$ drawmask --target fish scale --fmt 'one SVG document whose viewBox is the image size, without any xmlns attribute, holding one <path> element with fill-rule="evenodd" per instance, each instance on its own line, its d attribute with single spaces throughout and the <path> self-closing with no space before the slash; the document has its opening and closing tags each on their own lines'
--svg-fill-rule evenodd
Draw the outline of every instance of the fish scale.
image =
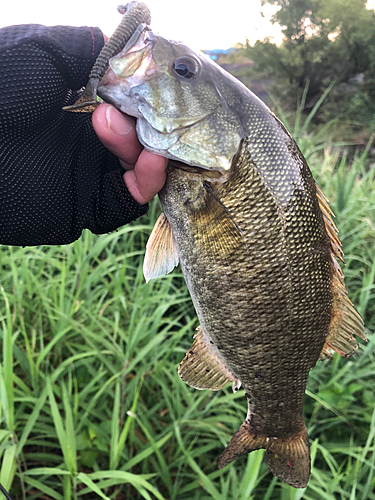
<svg viewBox="0 0 375 500">
<path fill-rule="evenodd" d="M 159 195 L 163 211 L 156 224 L 147 245 L 144 266 L 146 280 L 164 275 L 180 263 L 200 324 L 192 345 L 179 367 L 180 378 L 196 389 L 219 390 L 230 381 L 235 391 L 242 385 L 248 402 L 247 417 L 222 454 L 218 466 L 222 467 L 240 456 L 261 448 L 265 449 L 265 462 L 274 475 L 294 487 L 306 487 L 310 473 L 310 457 L 307 431 L 302 415 L 304 395 L 309 372 L 319 359 L 331 356 L 334 351 L 349 357 L 358 346 L 352 335 L 365 338 L 363 323 L 347 296 L 342 272 L 335 259 L 342 259 L 341 246 L 326 198 L 316 185 L 306 162 L 297 145 L 282 124 L 266 106 L 243 85 L 207 58 L 182 44 L 168 41 L 145 28 L 133 45 L 110 61 L 110 67 L 98 90 L 100 96 L 120 109 L 137 117 L 137 134 L 145 148 L 170 159 L 166 183 Z M 172 70 L 177 60 L 180 72 Z"/>
</svg>

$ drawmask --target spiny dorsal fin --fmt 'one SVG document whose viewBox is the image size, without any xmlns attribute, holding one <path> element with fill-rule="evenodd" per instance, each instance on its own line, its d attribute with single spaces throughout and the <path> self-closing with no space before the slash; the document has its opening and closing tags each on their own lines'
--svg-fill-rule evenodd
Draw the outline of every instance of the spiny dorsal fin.
<svg viewBox="0 0 375 500">
<path fill-rule="evenodd" d="M 357 350 L 358 344 L 352 335 L 356 335 L 366 340 L 364 324 L 362 319 L 355 309 L 348 297 L 344 282 L 344 276 L 342 271 L 336 260 L 337 257 L 344 264 L 344 258 L 337 230 L 333 220 L 334 215 L 328 204 L 328 200 L 320 189 L 316 184 L 316 192 L 320 208 L 321 209 L 326 230 L 330 240 L 333 269 L 332 285 L 333 291 L 333 296 L 332 317 L 326 341 L 319 359 L 325 359 L 332 356 L 334 351 L 345 357 L 349 357 Z"/>
<path fill-rule="evenodd" d="M 323 215 L 324 222 L 327 233 L 330 239 L 331 247 L 334 254 L 340 261 L 344 263 L 344 258 L 343 253 L 341 247 L 341 243 L 338 236 L 338 231 L 336 226 L 333 220 L 334 215 L 328 204 L 328 200 L 322 191 L 316 183 L 316 191 L 317 197 L 319 204 L 320 209 Z"/>
<path fill-rule="evenodd" d="M 188 351 L 184 359 L 180 364 L 178 370 L 179 377 L 187 384 L 196 389 L 220 390 L 229 382 L 233 381 L 233 391 L 239 390 L 240 385 L 240 381 L 234 377 L 225 364 L 215 353 L 213 347 L 206 341 L 201 327 L 197 327 L 197 332 L 194 337 L 194 341 L 191 347 Z"/>
<path fill-rule="evenodd" d="M 146 252 L 143 267 L 143 273 L 147 283 L 152 278 L 159 277 L 169 273 L 178 265 L 179 261 L 175 239 L 173 235 L 171 227 L 164 213 L 161 213 L 153 229 L 146 246 Z"/>
</svg>

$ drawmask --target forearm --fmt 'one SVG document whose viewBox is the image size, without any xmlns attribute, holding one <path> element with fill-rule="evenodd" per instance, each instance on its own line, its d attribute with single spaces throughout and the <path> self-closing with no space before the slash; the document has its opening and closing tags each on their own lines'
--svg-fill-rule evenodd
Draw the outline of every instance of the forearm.
<svg viewBox="0 0 375 500">
<path fill-rule="evenodd" d="M 98 28 L 47 27 L 35 25 L 4 28 L 0 30 L 0 159 L 0 243 L 16 245 L 56 244 L 68 243 L 78 238 L 83 229 L 87 228 L 96 233 L 108 232 L 134 219 L 147 211 L 147 205 L 141 206 L 132 199 L 122 180 L 123 171 L 117 158 L 101 144 L 91 125 L 91 114 L 81 113 L 68 113 L 61 111 L 62 106 L 75 101 L 78 91 L 86 82 L 93 63 L 104 43 L 102 34 Z"/>
</svg>

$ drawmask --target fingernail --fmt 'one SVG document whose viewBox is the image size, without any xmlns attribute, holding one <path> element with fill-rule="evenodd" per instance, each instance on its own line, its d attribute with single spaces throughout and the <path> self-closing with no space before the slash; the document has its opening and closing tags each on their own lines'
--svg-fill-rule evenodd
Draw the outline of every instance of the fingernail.
<svg viewBox="0 0 375 500">
<path fill-rule="evenodd" d="M 127 119 L 124 115 L 122 115 L 112 106 L 108 106 L 106 110 L 106 115 L 107 127 L 113 132 L 118 135 L 127 135 L 132 131 L 133 125 L 131 121 Z"/>
</svg>

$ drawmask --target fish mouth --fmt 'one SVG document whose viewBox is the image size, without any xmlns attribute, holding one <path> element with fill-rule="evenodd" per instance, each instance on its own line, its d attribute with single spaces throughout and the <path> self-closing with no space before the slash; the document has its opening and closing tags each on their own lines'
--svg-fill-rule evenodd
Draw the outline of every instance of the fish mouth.
<svg viewBox="0 0 375 500">
<path fill-rule="evenodd" d="M 140 70 L 142 70 L 138 76 L 141 80 L 143 82 L 148 79 L 157 68 L 157 67 L 152 58 L 152 50 L 155 44 L 156 37 L 147 25 L 141 24 L 137 29 L 123 50 L 118 54 L 109 60 L 109 66 L 115 74 L 118 79 L 125 80 L 123 79 L 129 80 Z M 135 86 L 135 82 L 131 82 Z"/>
<path fill-rule="evenodd" d="M 149 27 L 144 24 L 140 24 L 122 51 L 118 54 L 110 59 L 108 68 L 98 87 L 98 93 L 99 97 L 121 109 L 119 105 L 131 88 L 138 86 L 151 78 L 158 68 L 152 56 L 152 51 L 155 44 L 156 37 Z M 125 112 L 137 117 L 140 113 L 132 114 L 132 109 L 127 109 Z"/>
<path fill-rule="evenodd" d="M 198 125 L 210 115 L 212 111 L 189 118 L 185 116 L 181 117 L 171 117 L 167 118 L 159 113 L 158 110 L 135 88 L 143 85 L 154 77 L 155 73 L 160 73 L 160 69 L 153 56 L 153 52 L 157 39 L 162 39 L 154 34 L 147 25 L 141 24 L 121 52 L 109 60 L 109 68 L 100 83 L 98 95 L 121 111 L 137 118 L 144 118 L 156 133 L 169 134 L 179 131 L 183 131 L 194 125 Z"/>
</svg>

